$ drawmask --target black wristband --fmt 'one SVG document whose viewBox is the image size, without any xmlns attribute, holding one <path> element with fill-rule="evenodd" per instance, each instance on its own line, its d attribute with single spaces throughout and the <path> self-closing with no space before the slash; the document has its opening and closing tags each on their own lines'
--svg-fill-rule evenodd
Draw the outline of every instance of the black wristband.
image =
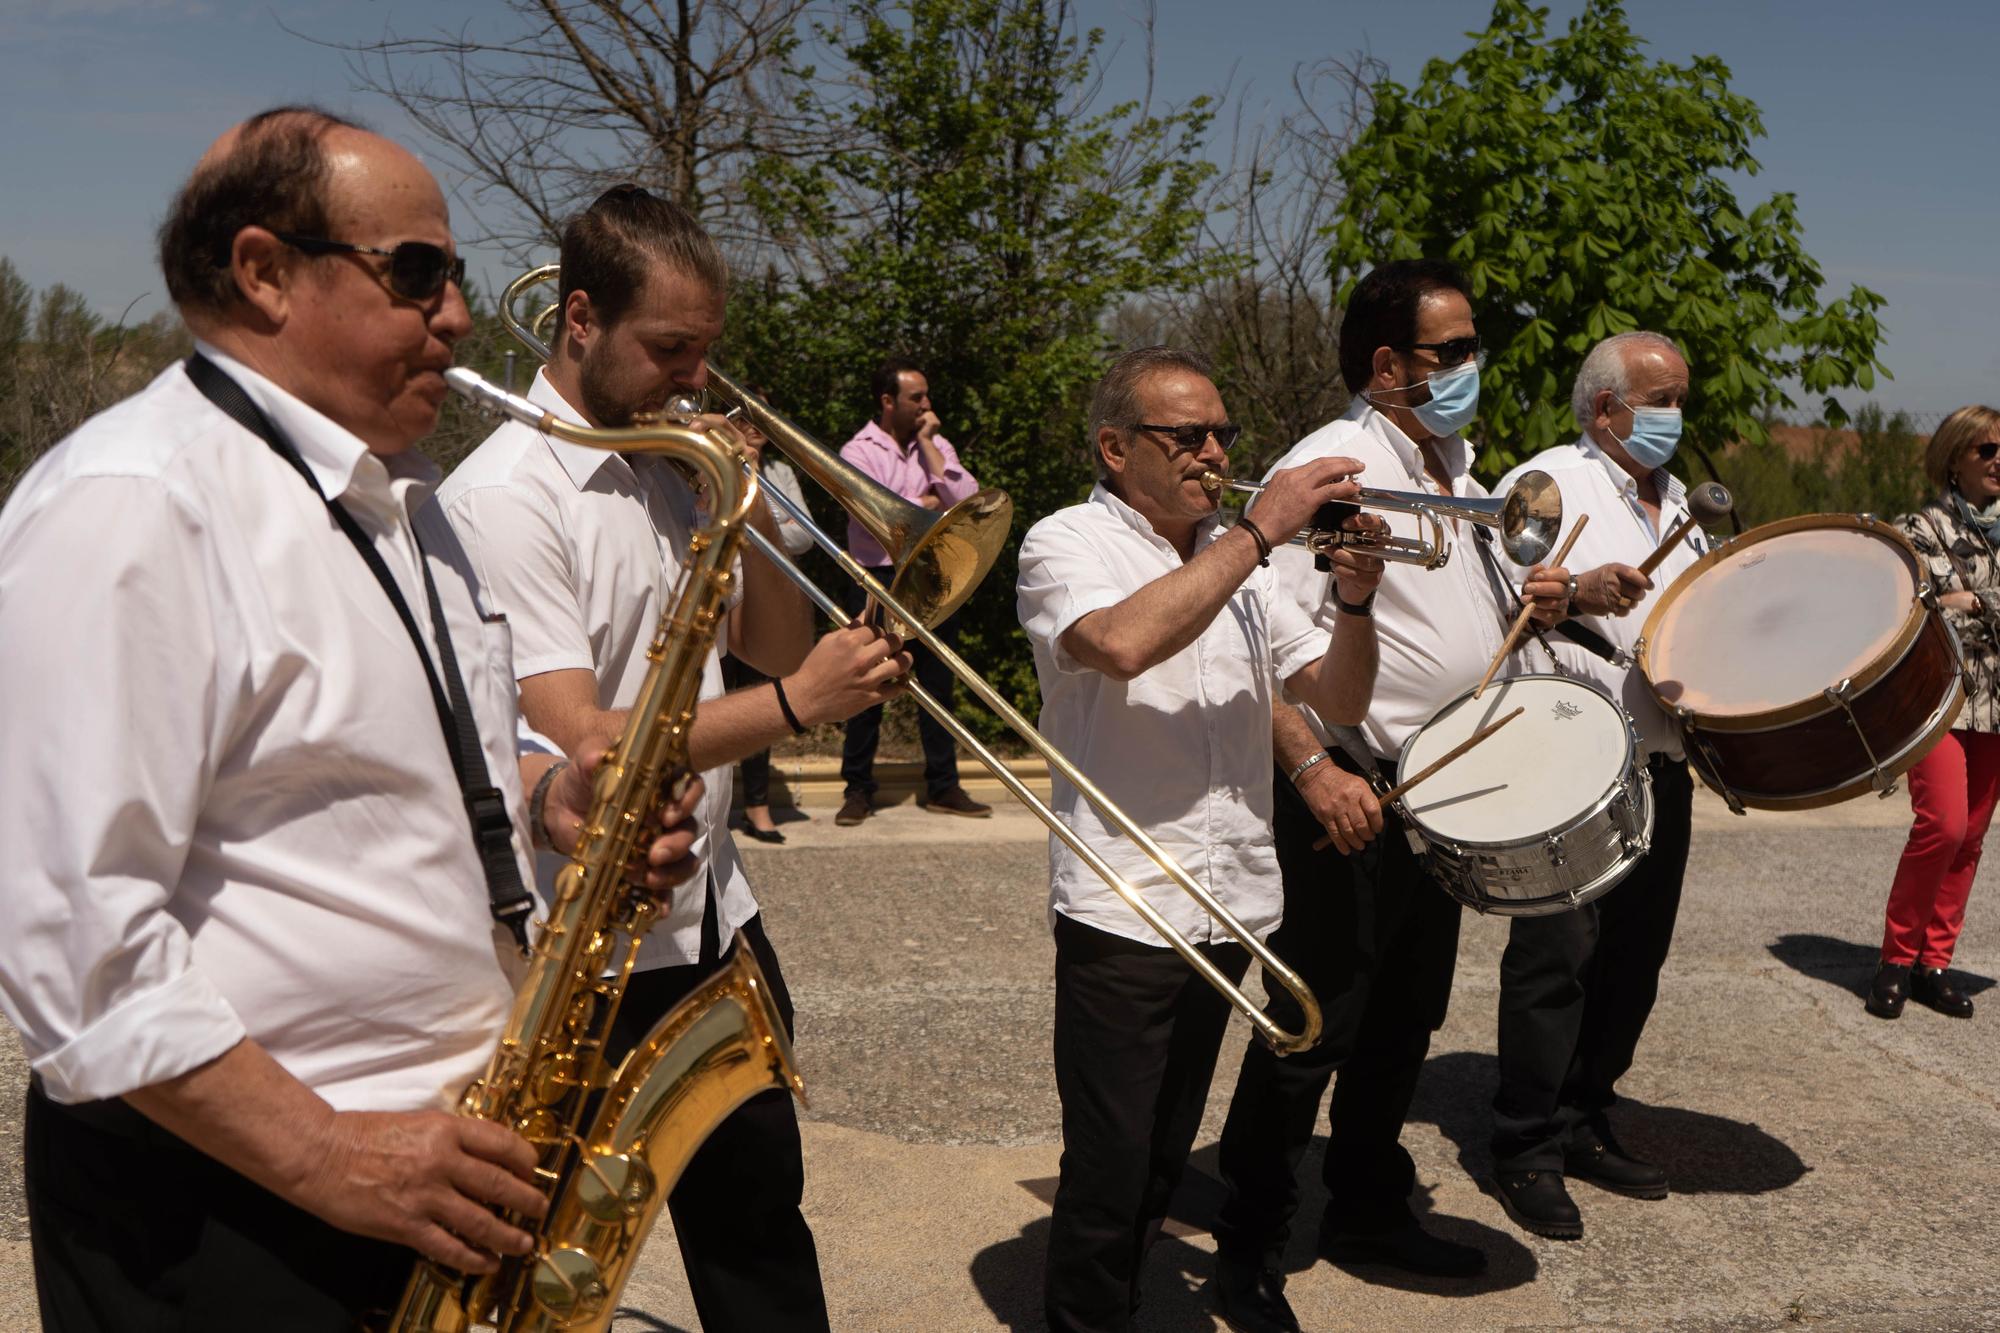
<svg viewBox="0 0 2000 1333">
<path fill-rule="evenodd" d="M 1254 523 L 1246 516 L 1238 519 L 1237 526 L 1248 532 L 1256 543 L 1259 553 L 1259 567 L 1268 567 L 1272 546 Z"/>
<path fill-rule="evenodd" d="M 1378 590 L 1372 590 L 1360 603 L 1351 603 L 1341 597 L 1336 581 L 1333 596 L 1339 610 L 1346 614 L 1361 617 L 1372 617 L 1372 607 Z"/>
<path fill-rule="evenodd" d="M 795 735 L 803 735 L 806 730 L 789 703 L 782 680 L 774 678 L 772 682 L 778 704 L 787 723 Z"/>
</svg>

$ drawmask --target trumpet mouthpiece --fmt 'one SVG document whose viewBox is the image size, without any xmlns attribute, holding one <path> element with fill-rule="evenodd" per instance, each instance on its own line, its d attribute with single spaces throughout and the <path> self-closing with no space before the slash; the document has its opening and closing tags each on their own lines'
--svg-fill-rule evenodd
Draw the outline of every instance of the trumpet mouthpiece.
<svg viewBox="0 0 2000 1333">
<path fill-rule="evenodd" d="M 1206 471 L 1199 477 L 1199 484 L 1207 491 L 1213 493 L 1221 491 L 1227 484 L 1229 479 L 1213 471 Z"/>
</svg>

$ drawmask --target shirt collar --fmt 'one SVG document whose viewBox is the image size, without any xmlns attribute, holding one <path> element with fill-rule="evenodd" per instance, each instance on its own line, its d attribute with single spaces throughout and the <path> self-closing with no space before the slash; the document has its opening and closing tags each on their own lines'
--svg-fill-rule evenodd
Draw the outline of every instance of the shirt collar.
<svg viewBox="0 0 2000 1333">
<path fill-rule="evenodd" d="M 202 340 L 196 340 L 195 349 L 231 377 L 269 419 L 280 435 L 296 449 L 327 500 L 353 497 L 369 505 L 392 506 L 395 500 L 394 483 L 405 482 L 417 492 L 409 497 L 411 510 L 421 506 L 441 477 L 436 465 L 413 448 L 387 457 L 374 454 L 357 436 L 242 362 Z"/>
<path fill-rule="evenodd" d="M 879 424 L 879 420 L 869 420 L 857 433 L 855 439 L 902 456 L 908 454 L 917 444 L 914 436 L 908 446 L 901 445 Z"/>
<path fill-rule="evenodd" d="M 1122 523 L 1142 536 L 1160 549 L 1178 554 L 1170 543 L 1158 533 L 1147 518 L 1116 495 L 1101 480 L 1095 484 L 1089 501 L 1103 506 Z M 1220 512 L 1197 522 L 1195 529 L 1194 551 L 1198 551 L 1220 536 Z"/>
<path fill-rule="evenodd" d="M 1578 447 L 1583 454 L 1603 467 L 1615 487 L 1630 500 L 1637 500 L 1637 482 L 1627 471 L 1608 455 L 1586 430 L 1579 438 Z M 1673 508 L 1683 504 L 1686 486 L 1665 467 L 1654 469 L 1651 477 L 1658 492 L 1662 509 Z"/>
<path fill-rule="evenodd" d="M 1383 413 L 1363 396 L 1355 395 L 1342 419 L 1358 423 L 1389 447 L 1397 455 L 1411 477 L 1422 478 L 1427 472 L 1421 448 L 1404 433 L 1387 414 Z M 1454 482 L 1469 472 L 1470 450 L 1461 436 L 1450 436 L 1437 439 L 1439 456 L 1448 478 Z"/>
<path fill-rule="evenodd" d="M 598 448 L 573 442 L 542 432 L 541 437 L 578 491 L 586 489 L 599 470 L 616 462 L 629 467 L 615 450 Z M 545 367 L 538 370 L 526 396 L 530 401 L 572 424 L 585 425 L 584 415 L 562 395 L 550 380 Z"/>
</svg>

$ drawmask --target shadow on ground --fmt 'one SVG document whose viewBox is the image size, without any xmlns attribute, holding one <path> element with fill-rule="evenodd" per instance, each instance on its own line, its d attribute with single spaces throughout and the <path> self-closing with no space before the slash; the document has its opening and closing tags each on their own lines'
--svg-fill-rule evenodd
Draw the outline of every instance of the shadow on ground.
<svg viewBox="0 0 2000 1333">
<path fill-rule="evenodd" d="M 618 1308 L 611 1323 L 611 1333 L 690 1333 L 685 1329 L 637 1308 L 628 1306 Z"/>
<path fill-rule="evenodd" d="M 1880 962 L 1880 948 L 1873 944 L 1858 944 L 1825 935 L 1796 933 L 1779 936 L 1778 940 L 1767 946 L 1773 957 L 1804 976 L 1842 988 L 1858 999 L 1865 999 Z M 1996 986 L 1994 978 L 1955 969 L 1947 969 L 1961 991 L 1970 997 Z"/>
<path fill-rule="evenodd" d="M 1799 1181 L 1811 1169 L 1789 1146 L 1757 1125 L 1690 1109 L 1621 1099 L 1609 1116 L 1621 1143 L 1638 1158 L 1666 1167 L 1674 1193 L 1765 1193 L 1785 1188 Z M 1492 1097 L 1497 1086 L 1497 1057 L 1488 1053 L 1456 1052 L 1429 1059 L 1408 1119 L 1410 1123 L 1432 1123 L 1457 1146 L 1460 1166 L 1491 1195 L 1493 1167 L 1490 1145 Z"/>
<path fill-rule="evenodd" d="M 1027 1224 L 1016 1238 L 991 1245 L 975 1256 L 968 1268 L 972 1281 L 998 1323 L 1011 1330 L 1046 1330 L 1043 1296 L 1044 1263 L 1051 1222 L 1045 1218 Z M 1175 1233 L 1173 1221 L 1149 1251 L 1145 1261 L 1140 1325 L 1161 1328 L 1209 1328 L 1208 1301 L 1203 1289 L 1213 1271 L 1213 1254 Z M 1041 1182 L 1023 1181 L 1023 1185 L 1039 1195 Z"/>
</svg>

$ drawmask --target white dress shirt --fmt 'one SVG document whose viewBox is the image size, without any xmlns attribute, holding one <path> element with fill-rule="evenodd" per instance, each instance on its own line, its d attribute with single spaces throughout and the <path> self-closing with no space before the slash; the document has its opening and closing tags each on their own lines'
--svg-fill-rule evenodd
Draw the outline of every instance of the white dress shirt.
<svg viewBox="0 0 2000 1333">
<path fill-rule="evenodd" d="M 315 493 L 262 441 L 208 402 L 176 363 L 139 393 L 87 422 L 29 472 L 0 517 L 0 835 L 10 870 L 0 905 L 0 995 L 50 1096 L 65 1103 L 114 1096 L 192 1071 L 248 1036 L 339 1110 L 405 1110 L 444 1105 L 486 1066 L 511 1003 L 478 854 L 422 665 L 394 607 Z M 327 495 L 338 499 L 372 538 L 433 649 L 416 539 L 422 538 L 493 780 L 514 810 L 517 853 L 527 847 L 507 625 L 485 619 L 469 565 L 445 525 L 417 514 L 437 473 L 420 455 L 378 458 L 350 433 L 232 359 L 204 346 L 297 449 Z"/>
<path fill-rule="evenodd" d="M 691 492 L 670 463 L 658 457 L 597 449 L 546 436 L 530 425 L 509 420 L 477 447 L 439 488 L 436 502 L 470 555 L 489 603 L 507 614 L 514 631 L 513 673 L 520 679 L 556 670 L 579 669 L 595 673 L 600 709 L 630 708 L 651 665 L 647 652 L 661 615 L 678 589 L 689 535 L 698 524 Z M 715 878 L 721 943 L 758 911 L 727 825 L 732 789 L 729 766 L 708 770 L 693 854 Z M 697 962 L 708 874 L 697 873 L 675 891 L 672 910 L 648 932 L 637 958 L 641 969 Z M 527 396 L 537 404 L 576 422 L 581 416 L 539 371 Z M 724 694 L 719 655 L 727 650 L 720 635 L 704 666 L 700 700 Z M 565 858 L 543 851 L 536 860 L 545 899 Z"/>
<path fill-rule="evenodd" d="M 1375 757 L 1395 762 L 1409 737 L 1451 700 L 1476 685 L 1499 646 L 1513 611 L 1502 607 L 1476 544 L 1476 524 L 1446 519 L 1445 531 L 1454 548 L 1445 568 L 1432 571 L 1408 563 L 1386 562 L 1374 608 L 1380 663 L 1368 715 L 1361 729 Z M 1425 472 L 1419 448 L 1388 417 L 1357 396 L 1342 417 L 1307 436 L 1274 465 L 1265 476 L 1326 457 L 1351 456 L 1363 464 L 1362 486 L 1379 489 L 1439 493 Z M 1316 571 L 1311 553 L 1289 544 L 1272 552 L 1277 583 L 1318 626 L 1321 649 L 1330 641 L 1337 613 L 1332 574 Z M 1454 497 L 1480 498 L 1487 493 L 1469 474 L 1469 449 L 1462 439 L 1454 437 L 1438 442 Z M 1415 515 L 1369 510 L 1388 521 L 1394 534 L 1410 538 L 1428 534 Z M 1322 744 L 1330 744 L 1330 733 L 1308 706 L 1301 709 Z"/>
<path fill-rule="evenodd" d="M 1567 568 L 1576 573 L 1615 561 L 1636 567 L 1652 554 L 1661 537 L 1687 515 L 1686 487 L 1662 467 L 1652 474 L 1659 495 L 1661 527 L 1656 528 L 1639 499 L 1637 482 L 1586 435 L 1573 444 L 1551 448 L 1516 467 L 1501 482 L 1502 491 L 1528 469 L 1549 472 L 1562 494 L 1565 535 L 1582 514 L 1591 517 L 1567 559 Z M 1635 723 L 1645 754 L 1683 755 L 1679 735 L 1652 696 L 1635 664 L 1623 669 L 1553 633 L 1542 636 L 1566 670 L 1596 682 L 1622 704 Z M 1696 527 L 1674 546 L 1651 576 L 1654 585 L 1625 616 L 1580 616 L 1575 618 L 1618 648 L 1632 651 L 1660 594 L 1708 549 L 1707 537 Z M 1526 637 L 1505 671 L 1549 671 L 1545 649 Z"/>
<path fill-rule="evenodd" d="M 1275 585 L 1275 568 L 1256 568 L 1191 645 L 1128 682 L 1116 681 L 1080 663 L 1062 647 L 1062 634 L 1093 611 L 1116 606 L 1148 584 L 1183 567 L 1179 553 L 1139 514 L 1099 484 L 1088 501 L 1036 522 L 1023 541 L 1019 557 L 1018 614 L 1032 645 L 1043 701 L 1039 728 L 1141 828 L 1260 937 L 1279 924 L 1284 894 L 1272 834 L 1272 698 L 1285 681 L 1323 656 L 1326 641 Z M 1145 897 L 1173 927 L 1195 942 L 1228 942 L 1207 914 L 1056 774 L 1052 802 L 1059 817 Z M 1166 942 L 1053 835 L 1050 840 L 1051 910 L 1114 934 L 1161 947 Z M 1221 532 L 1213 519 L 1197 529 L 1197 553 Z"/>
</svg>

